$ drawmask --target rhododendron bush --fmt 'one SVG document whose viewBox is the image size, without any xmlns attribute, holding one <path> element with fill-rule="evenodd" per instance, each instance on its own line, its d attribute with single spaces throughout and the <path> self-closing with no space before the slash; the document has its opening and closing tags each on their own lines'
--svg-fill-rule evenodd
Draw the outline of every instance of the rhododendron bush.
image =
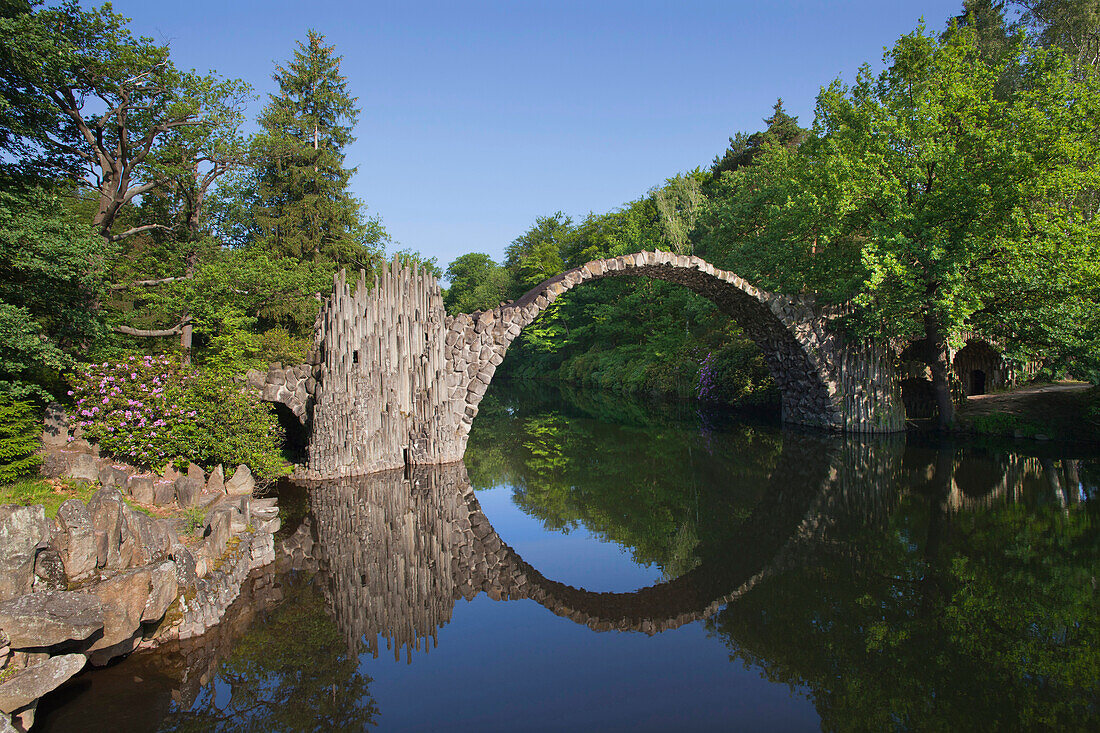
<svg viewBox="0 0 1100 733">
<path fill-rule="evenodd" d="M 159 469 L 171 462 L 193 461 L 209 469 L 220 463 L 230 468 L 243 462 L 260 478 L 272 478 L 288 472 L 280 453 L 283 432 L 269 407 L 246 393 L 228 376 L 183 365 L 173 356 L 132 357 L 118 363 L 88 364 L 72 378 L 73 418 L 87 439 L 98 444 L 103 452 L 133 463 Z"/>
</svg>

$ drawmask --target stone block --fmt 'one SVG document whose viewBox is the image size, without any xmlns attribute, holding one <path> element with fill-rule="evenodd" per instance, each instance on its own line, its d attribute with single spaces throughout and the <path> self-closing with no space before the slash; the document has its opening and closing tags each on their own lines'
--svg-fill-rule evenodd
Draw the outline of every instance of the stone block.
<svg viewBox="0 0 1100 733">
<path fill-rule="evenodd" d="M 116 487 L 121 491 L 125 492 L 128 487 L 128 481 L 131 474 L 131 470 L 124 466 L 107 463 L 99 467 L 98 474 L 99 483 L 104 487 Z"/>
<path fill-rule="evenodd" d="M 170 561 L 164 561 L 152 569 L 150 577 L 150 593 L 144 607 L 141 618 L 141 622 L 151 622 L 161 619 L 178 594 L 178 585 L 174 563 Z"/>
<path fill-rule="evenodd" d="M 237 468 L 232 477 L 225 484 L 226 493 L 232 496 L 247 496 L 251 495 L 255 487 L 255 481 L 247 465 L 241 464 Z"/>
<path fill-rule="evenodd" d="M 178 587 L 193 587 L 198 577 L 196 573 L 196 560 L 192 552 L 176 539 L 169 548 L 169 556 L 173 563 Z"/>
<path fill-rule="evenodd" d="M 136 502 L 144 504 L 155 504 L 154 481 L 154 477 L 149 475 L 141 474 L 130 476 L 127 486 L 128 493 Z"/>
<path fill-rule="evenodd" d="M 165 506 L 173 503 L 175 499 L 175 479 L 171 480 L 162 478 L 157 480 L 153 484 L 153 504 L 160 506 Z"/>
<path fill-rule="evenodd" d="M 229 507 L 219 506 L 212 510 L 207 517 L 204 535 L 204 540 L 207 550 L 207 555 L 212 558 L 218 558 L 223 552 L 230 537 L 233 512 Z"/>
<path fill-rule="evenodd" d="M 225 480 L 223 467 L 219 463 L 212 471 L 207 482 L 206 491 L 213 493 L 225 493 Z"/>
<path fill-rule="evenodd" d="M 99 470 L 94 456 L 87 453 L 77 453 L 72 457 L 72 462 L 62 475 L 69 478 L 86 481 L 90 483 L 95 483 L 99 481 Z"/>
<path fill-rule="evenodd" d="M 56 549 L 48 548 L 37 551 L 34 570 L 35 578 L 33 585 L 36 592 L 44 589 L 49 590 L 66 590 L 68 583 L 67 577 L 60 553 Z"/>
<path fill-rule="evenodd" d="M 206 477 L 204 470 L 194 462 L 188 464 L 186 476 L 190 479 L 200 481 L 205 487 Z"/>
<path fill-rule="evenodd" d="M 205 481 L 191 476 L 183 476 L 175 480 L 174 489 L 175 499 L 178 505 L 182 508 L 192 507 L 197 505 L 200 494 L 205 486 Z"/>
<path fill-rule="evenodd" d="M 123 534 L 129 534 L 123 509 L 125 505 L 121 494 L 117 488 L 105 488 L 96 492 L 88 504 L 88 511 L 91 516 L 94 529 L 104 533 L 106 544 L 105 568 L 124 568 L 129 557 L 123 559 L 122 554 Z"/>
<path fill-rule="evenodd" d="M 48 542 L 51 536 L 51 528 L 41 505 L 28 507 L 9 505 L 0 505 L 0 602 L 30 592 L 33 586 L 35 559 L 38 547 Z"/>
<path fill-rule="evenodd" d="M 104 605 L 104 633 L 89 648 L 89 659 L 95 665 L 105 664 L 113 658 L 132 651 L 140 637 L 140 626 L 143 621 L 156 619 L 150 615 L 156 612 L 164 596 L 171 592 L 174 599 L 177 574 L 165 564 L 158 566 L 145 566 L 120 572 L 104 580 L 85 587 L 82 591 L 98 598 Z"/>
<path fill-rule="evenodd" d="M 66 501 L 58 508 L 57 521 L 60 531 L 55 538 L 66 573 L 70 579 L 79 579 L 96 569 L 98 552 L 95 530 L 92 524 L 92 518 L 83 502 L 74 498 Z"/>
<path fill-rule="evenodd" d="M 251 369 L 246 372 L 245 380 L 248 386 L 257 389 L 261 389 L 264 387 L 266 380 L 266 375 L 260 371 L 255 369 Z"/>
<path fill-rule="evenodd" d="M 0 685 L 0 712 L 8 714 L 25 707 L 58 687 L 82 669 L 88 661 L 83 654 L 67 654 L 50 658 L 41 663 L 20 671 Z"/>
<path fill-rule="evenodd" d="M 137 546 L 133 554 L 133 564 L 142 564 L 163 562 L 167 558 L 172 541 L 172 537 L 165 523 L 139 512 L 131 510 L 127 507 L 128 513 L 127 520 L 131 531 L 136 540 Z"/>
<path fill-rule="evenodd" d="M 9 646 L 14 649 L 44 648 L 69 641 L 80 641 L 88 638 L 104 627 L 104 606 L 97 597 L 75 592 L 49 590 L 29 594 L 0 603 L 0 624 L 9 638 Z"/>
<path fill-rule="evenodd" d="M 53 402 L 46 406 L 43 428 L 42 441 L 45 446 L 64 447 L 68 442 L 69 433 L 66 416 L 63 408 L 59 403 Z"/>
</svg>

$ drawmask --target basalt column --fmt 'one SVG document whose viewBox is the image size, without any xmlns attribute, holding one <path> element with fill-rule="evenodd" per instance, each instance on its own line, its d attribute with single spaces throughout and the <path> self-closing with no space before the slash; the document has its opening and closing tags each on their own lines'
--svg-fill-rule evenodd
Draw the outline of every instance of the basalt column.
<svg viewBox="0 0 1100 733">
<path fill-rule="evenodd" d="M 458 415 L 451 409 L 445 356 L 446 316 L 437 279 L 415 267 L 402 267 L 396 259 L 369 282 L 362 270 L 355 288 L 350 287 L 343 271 L 336 277 L 333 290 L 320 315 L 316 349 L 320 367 L 308 460 L 309 474 L 316 476 L 358 475 L 414 464 L 444 463 L 462 459 L 462 448 L 456 440 Z"/>
</svg>

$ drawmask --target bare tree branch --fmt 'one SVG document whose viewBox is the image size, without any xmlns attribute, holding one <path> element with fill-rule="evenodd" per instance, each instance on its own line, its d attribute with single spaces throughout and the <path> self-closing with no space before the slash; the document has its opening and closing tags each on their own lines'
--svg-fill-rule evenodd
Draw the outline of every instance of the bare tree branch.
<svg viewBox="0 0 1100 733">
<path fill-rule="evenodd" d="M 188 275 L 154 279 L 141 280 L 123 283 L 112 284 L 108 286 L 110 291 L 115 291 L 124 290 L 133 287 L 147 287 L 170 283 L 178 281 L 193 279 L 194 275 L 190 274 Z"/>
<path fill-rule="evenodd" d="M 163 329 L 138 329 L 123 325 L 110 326 L 113 332 L 140 337 L 162 337 L 173 336 L 181 334 L 184 327 L 191 322 L 191 318 L 185 318 L 175 325 L 169 328 Z"/>
<path fill-rule="evenodd" d="M 159 224 L 148 224 L 129 229 L 118 234 L 113 234 L 107 235 L 107 241 L 116 242 L 139 233 L 156 229 L 165 230 L 170 230 L 171 227 Z"/>
</svg>

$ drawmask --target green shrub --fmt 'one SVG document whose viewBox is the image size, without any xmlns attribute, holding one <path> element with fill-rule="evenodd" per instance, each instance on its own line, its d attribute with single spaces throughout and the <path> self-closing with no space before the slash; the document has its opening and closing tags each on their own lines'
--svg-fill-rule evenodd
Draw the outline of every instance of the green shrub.
<svg viewBox="0 0 1100 733">
<path fill-rule="evenodd" d="M 764 362 L 762 353 L 749 342 L 734 342 L 707 354 L 700 364 L 698 380 L 696 384 L 698 398 L 739 406 L 752 407 L 779 403 L 779 391 Z"/>
<path fill-rule="evenodd" d="M 88 365 L 73 379 L 72 395 L 76 404 L 76 420 L 88 439 L 97 442 L 103 451 L 137 464 L 159 469 L 170 462 L 191 461 L 209 468 L 219 463 L 231 466 L 244 462 L 258 478 L 269 479 L 288 472 L 280 454 L 282 433 L 272 409 L 241 389 L 227 372 L 183 366 L 171 355 L 132 357 L 120 362 Z"/>
<path fill-rule="evenodd" d="M 1024 437 L 1033 437 L 1040 433 L 1050 434 L 1052 430 L 1025 418 L 1009 413 L 997 412 L 984 415 L 973 416 L 970 421 L 970 429 L 977 433 L 990 435 L 1011 436 L 1018 434 Z"/>
<path fill-rule="evenodd" d="M 4 400 L 0 402 L 0 483 L 10 483 L 35 471 L 41 460 L 36 453 L 41 440 L 42 426 L 37 410 L 29 402 L 13 402 Z"/>
<path fill-rule="evenodd" d="M 313 343 L 312 337 L 295 337 L 284 328 L 276 327 L 263 332 L 260 337 L 259 358 L 262 365 L 277 362 L 284 364 L 301 364 L 305 362 L 308 353 Z"/>
<path fill-rule="evenodd" d="M 284 435 L 271 406 L 244 391 L 227 373 L 200 369 L 187 383 L 181 402 L 190 417 L 177 431 L 180 442 L 176 455 L 204 466 L 246 464 L 259 479 L 270 479 L 288 473 L 288 468 L 280 453 Z"/>
</svg>

